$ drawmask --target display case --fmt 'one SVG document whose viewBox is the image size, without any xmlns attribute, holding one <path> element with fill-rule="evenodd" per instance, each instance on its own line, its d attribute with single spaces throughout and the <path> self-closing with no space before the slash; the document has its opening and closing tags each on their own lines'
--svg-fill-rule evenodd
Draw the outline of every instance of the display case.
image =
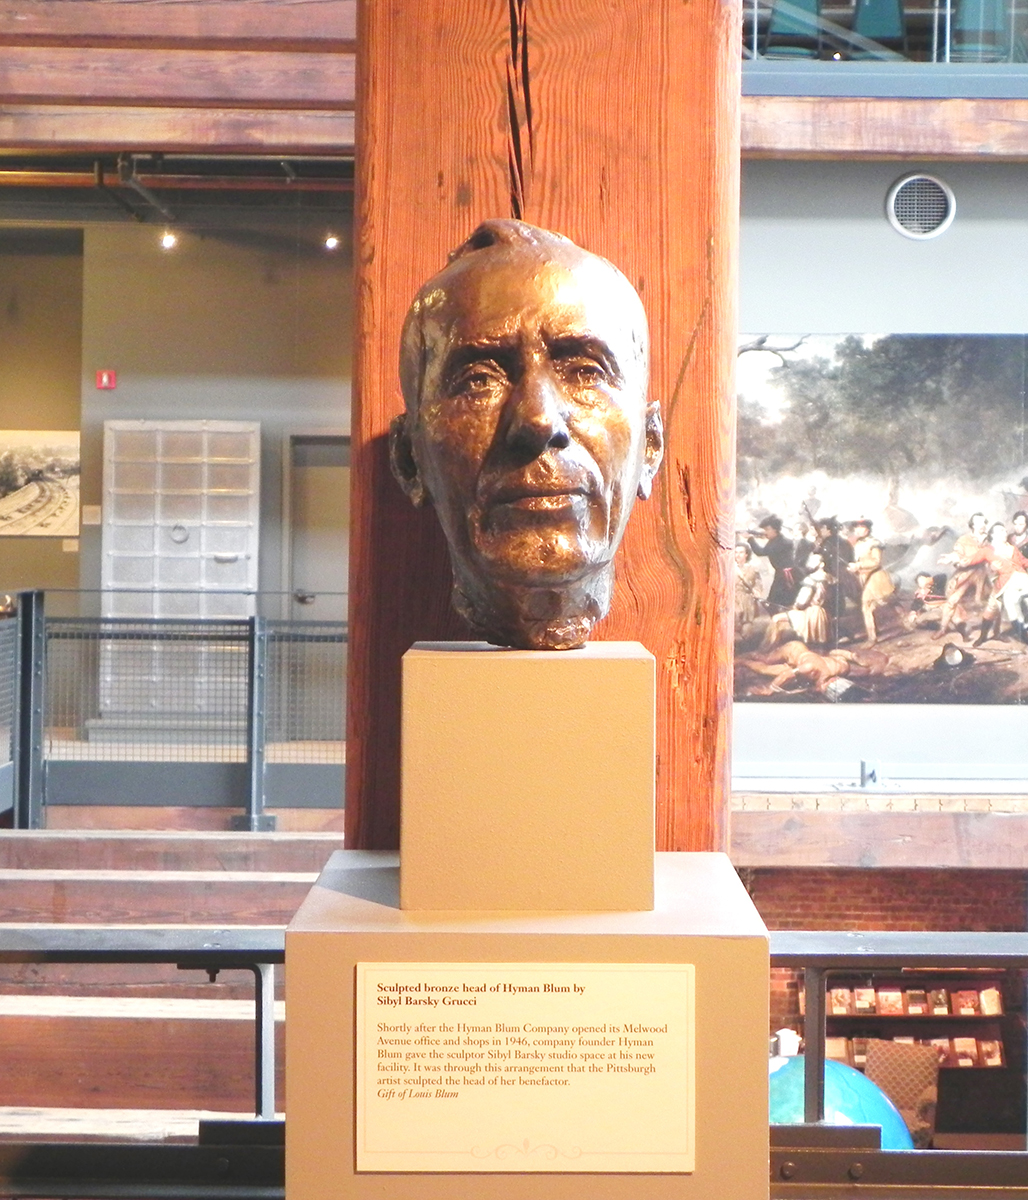
<svg viewBox="0 0 1028 1200">
<path fill-rule="evenodd" d="M 865 973 L 832 971 L 825 980 L 825 1058 L 839 1060 L 861 1071 L 865 1065 L 867 1040 L 873 1039 L 934 1045 L 940 1055 L 939 1094 L 936 1124 L 937 1134 L 1014 1134 L 1025 1128 L 1025 1051 L 1024 976 L 1019 970 L 913 968 Z"/>
</svg>

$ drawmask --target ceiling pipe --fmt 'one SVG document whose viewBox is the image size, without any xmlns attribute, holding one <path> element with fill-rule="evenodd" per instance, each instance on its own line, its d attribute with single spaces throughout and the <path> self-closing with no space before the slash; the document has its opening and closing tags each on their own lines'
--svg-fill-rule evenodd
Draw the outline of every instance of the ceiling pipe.
<svg viewBox="0 0 1028 1200">
<path fill-rule="evenodd" d="M 144 220 L 143 215 L 136 211 L 128 201 L 117 192 L 108 187 L 104 175 L 102 160 L 96 160 L 94 164 L 94 172 L 92 183 L 103 195 L 107 196 L 139 223 Z"/>
<path fill-rule="evenodd" d="M 292 183 L 282 177 L 190 175 L 180 174 L 141 174 L 137 172 L 136 179 L 149 188 L 172 190 L 265 191 L 353 192 L 354 183 L 350 179 L 306 178 L 298 175 Z M 94 172 L 4 170 L 0 166 L 0 187 L 65 188 L 83 189 L 97 187 L 109 190 L 118 186 L 121 181 L 116 173 L 103 171 L 102 163 L 97 162 Z"/>
<path fill-rule="evenodd" d="M 118 172 L 119 182 L 137 193 L 168 222 L 175 222 L 177 219 L 174 213 L 145 185 L 138 178 L 136 174 L 136 157 L 129 155 L 119 155 L 118 164 Z"/>
</svg>

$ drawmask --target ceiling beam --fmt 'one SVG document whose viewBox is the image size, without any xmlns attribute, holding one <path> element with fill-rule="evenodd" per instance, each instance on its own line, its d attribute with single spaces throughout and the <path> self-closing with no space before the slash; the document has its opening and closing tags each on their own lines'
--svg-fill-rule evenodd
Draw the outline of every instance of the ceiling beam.
<svg viewBox="0 0 1028 1200">
<path fill-rule="evenodd" d="M 747 96 L 742 100 L 742 156 L 755 159 L 940 160 L 1028 161 L 1028 99 L 794 97 L 790 96 Z"/>
<path fill-rule="evenodd" d="M 354 112 L 347 111 L 224 108 L 0 104 L 0 148 L 56 152 L 119 150 L 142 153 L 155 152 L 269 154 L 292 156 L 305 154 L 350 155 L 354 150 Z"/>
<path fill-rule="evenodd" d="M 356 0 L 59 0 L 0 0 L 0 45 L 148 47 L 152 49 L 178 47 L 237 49 L 322 50 L 354 50 L 356 37 Z"/>
<path fill-rule="evenodd" d="M 910 812 L 849 812 L 823 811 L 733 811 L 731 823 L 731 859 L 737 868 L 905 868 L 1028 869 L 1028 814 L 924 811 Z M 830 802 L 838 803 L 837 793 Z"/>
<path fill-rule="evenodd" d="M 0 104 L 33 103 L 86 105 L 90 104 L 345 110 L 354 107 L 354 56 L 350 54 L 231 51 L 155 50 L 7 47 L 0 54 Z"/>
</svg>

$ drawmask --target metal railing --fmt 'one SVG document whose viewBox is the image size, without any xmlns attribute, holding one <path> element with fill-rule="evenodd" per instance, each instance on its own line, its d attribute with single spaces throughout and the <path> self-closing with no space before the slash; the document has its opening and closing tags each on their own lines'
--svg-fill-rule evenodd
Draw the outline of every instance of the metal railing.
<svg viewBox="0 0 1028 1200">
<path fill-rule="evenodd" d="M 172 963 L 182 969 L 206 971 L 212 979 L 224 969 L 249 969 L 255 978 L 254 1066 L 255 1122 L 220 1120 L 200 1123 L 198 1145 L 8 1142 L 0 1146 L 0 1196 L 23 1197 L 106 1198 L 110 1200 L 284 1200 L 284 1161 L 281 1124 L 275 1122 L 275 1026 L 274 993 L 275 966 L 284 962 L 284 929 L 277 927 L 221 928 L 87 928 L 62 925 L 0 926 L 0 963 Z"/>
<path fill-rule="evenodd" d="M 4 747 L 10 742 L 9 796 L 17 828 L 42 828 L 46 805 L 111 804 L 238 807 L 245 811 L 237 826 L 253 830 L 273 828 L 267 807 L 341 807 L 343 792 L 347 631 L 345 622 L 248 618 L 237 620 L 55 616 L 45 613 L 43 592 L 19 593 L 15 617 L 0 618 L 0 808 L 4 808 Z M 12 697 L 6 726 L 4 697 Z"/>
<path fill-rule="evenodd" d="M 12 807 L 14 794 L 15 757 L 17 740 L 16 731 L 18 692 L 18 626 L 13 614 L 0 616 L 0 811 Z"/>
<path fill-rule="evenodd" d="M 258 619 L 209 621 L 156 618 L 45 618 L 45 757 L 86 761 L 194 761 L 212 757 L 224 762 L 247 760 L 247 720 L 253 633 L 259 634 Z"/>
<path fill-rule="evenodd" d="M 265 625 L 267 676 L 267 740 L 274 755 L 285 755 L 287 746 L 292 761 L 337 763 L 342 761 L 340 756 L 345 735 L 345 686 L 348 644 L 340 624 L 326 621 L 289 622 L 268 620 Z"/>
<path fill-rule="evenodd" d="M 255 976 L 255 1122 L 201 1122 L 199 1146 L 99 1144 L 8 1144 L 0 1148 L 0 1196 L 108 1197 L 123 1200 L 281 1200 L 284 1185 L 280 1127 L 274 1123 L 274 966 L 284 962 L 284 930 L 278 927 L 208 929 L 139 927 L 114 929 L 37 925 L 0 928 L 0 963 L 174 963 L 186 970 L 251 969 Z M 889 1196 L 895 1200 L 948 1195 L 1028 1196 L 1028 1153 L 985 1151 L 879 1151 L 858 1128 L 816 1126 L 823 1109 L 825 978 L 830 971 L 888 969 L 921 965 L 936 967 L 1028 967 L 1028 933 L 782 932 L 770 934 L 771 966 L 804 969 L 808 1050 L 806 1068 L 810 1137 L 771 1138 L 771 1195 L 780 1200 L 839 1196 Z M 261 1139 L 262 1126 L 272 1136 Z"/>
<path fill-rule="evenodd" d="M 892 62 L 948 63 L 1028 63 L 1028 8 L 1016 0 L 921 0 L 850 0 L 842 3 L 813 0 L 748 0 L 744 6 L 743 57 L 747 59 L 767 59 Z"/>
</svg>

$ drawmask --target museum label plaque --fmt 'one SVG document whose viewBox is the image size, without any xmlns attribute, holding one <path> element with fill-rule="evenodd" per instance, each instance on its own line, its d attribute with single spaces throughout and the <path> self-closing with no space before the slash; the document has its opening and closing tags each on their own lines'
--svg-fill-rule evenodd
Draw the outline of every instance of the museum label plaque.
<svg viewBox="0 0 1028 1200">
<path fill-rule="evenodd" d="M 502 963 L 357 963 L 356 1168 L 365 1172 L 547 1172 L 688 1173 L 694 1170 L 694 966 L 686 964 Z"/>
</svg>

